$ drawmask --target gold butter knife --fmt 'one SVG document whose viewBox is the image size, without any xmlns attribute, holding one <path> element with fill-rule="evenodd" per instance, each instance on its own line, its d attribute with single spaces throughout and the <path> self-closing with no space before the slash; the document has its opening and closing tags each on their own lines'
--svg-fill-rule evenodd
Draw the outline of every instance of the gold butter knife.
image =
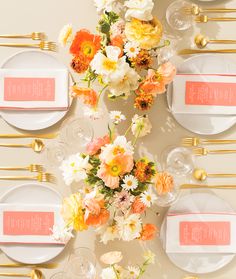
<svg viewBox="0 0 236 279">
<path fill-rule="evenodd" d="M 197 184 L 182 184 L 180 187 L 180 189 L 201 189 L 199 188 L 204 189 L 204 188 L 207 189 L 236 189 L 236 185 L 213 185 Z"/>
<path fill-rule="evenodd" d="M 179 55 L 188 55 L 195 54 L 212 53 L 227 53 L 229 54 L 236 53 L 236 49 L 218 49 L 214 50 L 204 49 L 201 50 L 197 49 L 183 49 L 178 52 Z"/>
<path fill-rule="evenodd" d="M 0 138 L 39 138 L 48 139 L 52 139 L 57 137 L 57 134 L 56 133 L 52 133 L 50 134 L 0 134 Z"/>
</svg>

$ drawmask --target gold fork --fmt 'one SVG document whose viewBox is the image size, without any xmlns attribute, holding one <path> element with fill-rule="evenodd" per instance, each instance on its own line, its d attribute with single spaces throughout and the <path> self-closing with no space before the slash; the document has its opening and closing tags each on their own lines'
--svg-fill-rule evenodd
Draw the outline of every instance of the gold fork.
<svg viewBox="0 0 236 279">
<path fill-rule="evenodd" d="M 236 21 L 236 18 L 234 17 L 217 17 L 215 18 L 209 17 L 206 15 L 199 15 L 201 16 L 197 16 L 195 19 L 195 22 L 198 23 L 206 23 L 210 21 L 224 22 L 235 21 Z"/>
<path fill-rule="evenodd" d="M 224 8 L 202 8 L 199 6 L 195 4 L 194 4 L 190 7 L 188 7 L 184 8 L 185 13 L 189 15 L 199 15 L 201 13 L 227 13 L 236 12 L 236 9 Z"/>
<path fill-rule="evenodd" d="M 41 32 L 34 32 L 30 34 L 6 34 L 0 35 L 0 38 L 29 38 L 33 40 L 44 40 L 46 37 L 45 33 Z"/>
<path fill-rule="evenodd" d="M 35 180 L 39 182 L 46 182 L 55 183 L 56 181 L 55 176 L 49 173 L 47 173 L 41 172 L 37 174 L 39 175 L 33 176 L 0 176 L 0 180 Z"/>
<path fill-rule="evenodd" d="M 200 145 L 205 145 L 214 144 L 212 145 L 221 144 L 231 144 L 236 143 L 236 140 L 232 139 L 227 140 L 221 139 L 203 139 L 195 137 L 187 137 L 182 139 L 182 145 L 186 147 L 196 147 Z"/>
<path fill-rule="evenodd" d="M 17 47 L 34 48 L 38 48 L 42 50 L 52 51 L 56 52 L 57 50 L 57 44 L 54 42 L 42 41 L 39 43 L 28 44 L 26 43 L 0 43 L 0 46 L 7 47 Z"/>
<path fill-rule="evenodd" d="M 200 148 L 202 147 L 193 149 L 193 151 L 194 155 L 199 156 L 205 156 L 209 154 L 231 154 L 236 153 L 236 150 L 211 150 L 204 148 Z"/>
<path fill-rule="evenodd" d="M 218 189 L 236 189 L 236 185 L 213 185 L 197 184 L 184 184 L 180 186 L 180 189 L 196 189 L 201 188 Z"/>
<path fill-rule="evenodd" d="M 41 172 L 43 171 L 43 167 L 42 165 L 32 164 L 28 165 L 30 166 L 24 167 L 0 167 L 0 170 L 27 170 L 31 172 Z"/>
</svg>

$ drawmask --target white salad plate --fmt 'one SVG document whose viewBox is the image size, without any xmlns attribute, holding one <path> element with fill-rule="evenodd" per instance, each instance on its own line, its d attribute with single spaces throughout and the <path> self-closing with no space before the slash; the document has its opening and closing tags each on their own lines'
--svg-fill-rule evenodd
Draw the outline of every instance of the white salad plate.
<svg viewBox="0 0 236 279">
<path fill-rule="evenodd" d="M 193 114 L 189 115 L 171 112 L 173 116 L 179 124 L 188 130 L 195 133 L 202 135 L 212 135 L 220 133 L 225 131 L 232 127 L 236 122 L 236 116 L 232 115 L 203 115 L 199 115 Z M 186 74 L 236 74 L 236 62 L 228 57 L 221 55 L 203 54 L 205 55 L 198 55 L 190 58 L 184 61 L 178 68 L 178 73 Z M 167 94 L 167 100 L 170 111 L 171 110 L 172 104 L 172 98 L 173 88 L 172 84 L 168 87 Z"/>
<path fill-rule="evenodd" d="M 181 269 L 190 273 L 201 274 L 208 273 L 216 271 L 220 269 L 231 262 L 235 255 L 233 254 L 196 254 L 186 253 L 188 254 L 174 253 L 168 253 L 167 255 L 172 263 Z M 224 212 L 231 213 L 235 213 L 235 212 L 228 203 L 220 198 L 213 194 L 207 193 L 193 193 L 184 196 L 180 198 L 176 203 L 171 206 L 168 212 L 173 214 L 190 212 L 199 213 L 207 213 L 211 212 L 220 213 Z M 166 233 L 166 217 L 165 217 L 162 224 L 160 234 L 161 241 L 164 249 L 165 245 Z"/>
<path fill-rule="evenodd" d="M 38 204 L 42 205 L 44 204 L 61 205 L 62 199 L 61 195 L 57 192 L 49 187 L 34 183 L 28 183 L 13 188 L 3 195 L 0 199 L 0 203 L 17 204 Z M 18 262 L 29 264 L 37 264 L 49 261 L 59 255 L 64 249 L 66 245 L 51 245 L 43 244 L 45 245 L 29 244 L 1 244 L 0 249 L 10 258 Z"/>
<path fill-rule="evenodd" d="M 39 130 L 47 128 L 55 124 L 59 121 L 66 115 L 67 111 L 34 111 L 12 110 L 0 110 L 0 114 L 4 120 L 13 126 L 25 130 Z M 1 67 L 1 68 L 6 69 L 67 69 L 65 65 L 61 62 L 57 60 L 54 56 L 48 54 L 42 51 L 31 50 L 27 51 L 20 52 L 12 56 L 5 61 Z"/>
</svg>

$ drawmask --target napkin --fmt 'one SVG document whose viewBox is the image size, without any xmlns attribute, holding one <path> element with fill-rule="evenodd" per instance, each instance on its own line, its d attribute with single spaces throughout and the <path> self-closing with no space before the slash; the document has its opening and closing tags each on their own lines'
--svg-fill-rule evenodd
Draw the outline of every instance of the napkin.
<svg viewBox="0 0 236 279">
<path fill-rule="evenodd" d="M 13 109 L 30 110 L 67 110 L 69 101 L 68 94 L 68 69 L 0 69 L 0 109 L 9 110 Z"/>
<path fill-rule="evenodd" d="M 205 114 L 228 115 L 236 115 L 236 75 L 195 74 L 178 74 L 175 78 L 173 82 L 172 110 L 174 113 L 189 114 Z"/>
<path fill-rule="evenodd" d="M 17 243 L 28 244 L 64 244 L 58 242 L 53 239 L 51 230 L 54 224 L 58 224 L 61 223 L 61 218 L 60 211 L 61 207 L 58 205 L 41 205 L 29 204 L 25 205 L 21 204 L 0 204 L 0 221 L 2 225 L 0 227 L 0 243 L 9 244 Z"/>
<path fill-rule="evenodd" d="M 167 215 L 166 238 L 166 252 L 169 253 L 236 253 L 236 214 L 230 213 L 189 213 L 187 214 Z"/>
</svg>

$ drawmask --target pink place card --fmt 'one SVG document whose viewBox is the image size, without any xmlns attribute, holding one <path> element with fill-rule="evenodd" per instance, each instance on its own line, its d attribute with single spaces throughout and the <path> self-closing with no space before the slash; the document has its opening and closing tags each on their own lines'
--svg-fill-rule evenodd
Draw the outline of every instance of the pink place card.
<svg viewBox="0 0 236 279">
<path fill-rule="evenodd" d="M 198 221 L 196 222 L 190 222 L 184 221 L 186 222 L 180 222 L 180 245 L 230 245 L 231 239 L 231 235 L 230 222 L 203 222 Z"/>
<path fill-rule="evenodd" d="M 220 106 L 236 106 L 236 83 L 222 82 L 214 82 L 208 81 L 210 82 L 194 81 L 186 81 L 185 100 L 185 104 L 190 105 L 197 105 Z"/>
<path fill-rule="evenodd" d="M 4 77 L 4 101 L 55 101 L 55 78 L 40 78 L 36 77 L 32 78 L 28 77 Z"/>
<path fill-rule="evenodd" d="M 4 212 L 3 213 L 3 235 L 39 235 L 37 236 L 42 235 L 46 236 L 51 235 L 51 230 L 49 230 L 53 227 L 54 223 L 54 212 L 28 212 L 6 211 Z"/>
</svg>

